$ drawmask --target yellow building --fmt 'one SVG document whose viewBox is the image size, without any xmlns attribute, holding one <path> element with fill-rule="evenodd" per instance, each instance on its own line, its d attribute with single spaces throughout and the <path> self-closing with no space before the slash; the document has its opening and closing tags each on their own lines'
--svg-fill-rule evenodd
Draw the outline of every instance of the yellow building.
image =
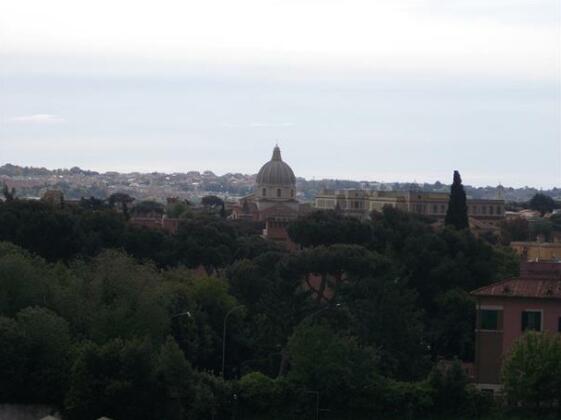
<svg viewBox="0 0 561 420">
<path fill-rule="evenodd" d="M 512 247 L 517 254 L 521 256 L 523 260 L 530 261 L 546 261 L 544 260 L 552 261 L 561 260 L 561 242 L 511 242 L 510 246 Z"/>
<path fill-rule="evenodd" d="M 384 206 L 390 206 L 401 210 L 432 217 L 439 219 L 444 218 L 447 212 L 449 197 L 448 193 L 410 191 L 406 192 L 388 191 L 372 191 L 355 189 L 347 190 L 324 190 L 315 197 L 315 208 L 320 209 L 338 209 L 345 214 L 361 218 L 368 218 L 372 210 L 381 211 Z M 473 199 L 467 198 L 468 217 L 494 224 L 504 219 L 504 200 L 500 199 L 491 200 L 485 199 Z"/>
</svg>

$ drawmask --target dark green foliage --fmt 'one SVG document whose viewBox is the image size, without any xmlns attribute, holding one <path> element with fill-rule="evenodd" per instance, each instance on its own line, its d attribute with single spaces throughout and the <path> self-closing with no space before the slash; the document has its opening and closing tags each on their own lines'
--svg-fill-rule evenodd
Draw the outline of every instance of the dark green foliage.
<svg viewBox="0 0 561 420">
<path fill-rule="evenodd" d="M 551 237 L 551 234 L 553 230 L 553 224 L 550 220 L 543 218 L 539 218 L 530 221 L 529 226 L 529 239 L 534 241 L 539 239 L 541 236 L 541 240 L 550 241 Z"/>
<path fill-rule="evenodd" d="M 166 209 L 166 213 L 167 217 L 172 218 L 181 218 L 192 215 L 190 209 L 191 203 L 187 200 L 182 201 L 172 202 L 167 205 Z"/>
<path fill-rule="evenodd" d="M 131 215 L 141 217 L 152 216 L 161 216 L 165 213 L 165 208 L 163 204 L 154 201 L 147 200 L 136 203 L 131 210 Z"/>
<path fill-rule="evenodd" d="M 108 204 L 103 200 L 92 196 L 90 198 L 86 198 L 82 197 L 80 200 L 80 207 L 81 207 L 88 210 L 101 210 L 107 208 L 108 208 Z"/>
<path fill-rule="evenodd" d="M 110 207 L 115 207 L 119 209 L 128 220 L 129 214 L 129 209 L 130 205 L 134 200 L 134 198 L 125 193 L 114 193 L 110 195 L 107 201 Z"/>
<path fill-rule="evenodd" d="M 462 183 L 460 175 L 458 171 L 454 171 L 453 182 L 451 189 L 447 213 L 445 219 L 445 225 L 452 226 L 459 230 L 465 229 L 469 229 L 469 223 L 467 213 L 466 195 Z"/>
<path fill-rule="evenodd" d="M 122 248 L 139 260 L 152 260 L 161 267 L 184 265 L 194 268 L 202 265 L 210 271 L 226 266 L 236 258 L 250 258 L 278 247 L 258 237 L 260 230 L 258 225 L 252 223 L 228 221 L 212 215 L 200 215 L 186 218 L 177 235 L 170 235 L 158 230 L 152 230 L 128 224 L 124 215 L 103 207 L 99 208 L 89 200 L 83 206 L 58 209 L 42 202 L 16 201 L 0 203 L 0 240 L 9 241 L 45 258 L 49 261 L 54 262 L 62 260 L 66 262 L 78 257 L 89 257 L 97 255 L 102 249 L 113 248 Z M 130 203 L 130 199 L 117 194 L 110 203 Z M 157 203 L 140 203 L 139 207 L 147 206 L 154 212 L 153 206 L 162 207 Z"/>
<path fill-rule="evenodd" d="M 273 379 L 259 372 L 252 372 L 240 378 L 239 385 L 239 391 L 240 403 L 244 405 L 245 411 L 258 414 L 270 416 L 274 414 L 286 413 L 285 409 L 290 405 L 294 403 L 294 397 L 289 381 L 284 378 Z"/>
<path fill-rule="evenodd" d="M 0 317 L 0 361 L 2 375 L 0 379 L 0 402 L 29 402 L 53 404 L 60 404 L 66 388 L 67 372 L 69 367 L 71 338 L 67 321 L 46 308 L 34 307 L 29 307 L 17 313 L 15 319 Z"/>
<path fill-rule="evenodd" d="M 23 331 L 19 327 L 18 322 L 14 319 L 2 316 L 0 319 L 0 371 L 3 375 L 0 379 L 0 401 L 4 403 L 7 402 L 24 402 L 28 396 L 32 401 L 37 399 L 35 395 L 30 395 L 26 393 L 27 355 L 27 348 L 26 338 Z"/>
<path fill-rule="evenodd" d="M 460 361 L 456 360 L 450 365 L 440 365 L 435 366 L 428 377 L 428 381 L 435 393 L 434 399 L 434 403 L 439 407 L 441 411 L 450 415 L 463 412 L 462 406 L 466 401 L 466 388 L 469 382 L 468 378 L 463 370 Z"/>
<path fill-rule="evenodd" d="M 4 182 L 3 185 L 3 195 L 5 200 L 8 201 L 12 201 L 14 200 L 16 195 L 16 191 L 15 188 L 9 189 L 8 185 Z"/>
<path fill-rule="evenodd" d="M 396 378 L 408 380 L 417 379 L 426 374 L 429 363 L 428 357 L 429 353 L 428 344 L 424 339 L 423 312 L 417 305 L 416 294 L 400 279 L 391 275 L 386 276 L 357 278 L 345 284 L 341 292 L 340 300 L 348 310 L 352 320 L 352 328 L 361 341 L 376 348 L 380 360 L 379 367 L 380 373 Z"/>
<path fill-rule="evenodd" d="M 371 229 L 369 224 L 361 222 L 355 218 L 343 216 L 334 211 L 316 211 L 305 216 L 290 224 L 288 228 L 288 232 L 292 241 L 305 247 L 313 246 L 339 244 L 367 244 L 371 238 Z"/>
<path fill-rule="evenodd" d="M 224 201 L 220 198 L 214 195 L 208 195 L 201 198 L 201 204 L 206 207 L 213 208 L 222 208 L 224 205 Z"/>
<path fill-rule="evenodd" d="M 458 357 L 462 360 L 473 360 L 474 352 L 474 338 L 473 327 L 475 324 L 475 301 L 468 293 L 461 289 L 452 289 L 438 296 L 435 302 L 436 306 L 434 320 L 431 324 L 432 334 L 430 341 L 433 347 L 432 349 L 433 353 L 448 358 Z"/>
<path fill-rule="evenodd" d="M 513 241 L 528 241 L 530 238 L 530 231 L 529 224 L 528 220 L 520 217 L 510 220 L 506 220 L 501 223 L 501 241 L 504 245 L 508 245 Z"/>
<path fill-rule="evenodd" d="M 97 345 L 90 342 L 84 342 L 77 348 L 77 354 L 70 373 L 70 385 L 65 400 L 65 405 L 70 417 L 78 419 L 96 419 L 104 415 L 113 418 L 126 418 L 149 419 L 154 418 L 155 410 L 154 403 L 159 400 L 157 393 L 156 364 L 150 344 L 139 340 L 126 341 L 119 339 L 114 339 L 102 345 Z"/>
<path fill-rule="evenodd" d="M 546 213 L 551 213 L 554 209 L 559 208 L 559 204 L 551 197 L 547 195 L 541 193 L 537 193 L 529 200 L 528 204 L 529 208 L 533 210 L 539 211 L 542 216 Z"/>
<path fill-rule="evenodd" d="M 559 407 L 559 397 L 561 393 L 561 338 L 559 334 L 551 333 L 529 332 L 519 338 L 512 347 L 504 362 L 502 372 L 502 380 L 508 401 L 511 405 L 516 406 L 520 405 L 538 410 L 542 407 L 546 408 Z"/>
<path fill-rule="evenodd" d="M 166 419 L 249 418 L 253 414 L 311 418 L 318 391 L 322 408 L 330 409 L 334 419 L 349 413 L 415 418 L 432 413 L 448 413 L 447 400 L 463 401 L 462 413 L 480 413 L 480 395 L 469 387 L 455 387 L 453 379 L 443 379 L 447 386 L 425 378 L 437 357 L 471 357 L 473 342 L 473 304 L 466 292 L 516 272 L 518 262 L 512 251 L 477 240 L 468 230 L 434 229 L 429 220 L 391 208 L 373 214 L 373 220 L 361 222 L 334 214 L 313 214 L 308 221 L 313 228 L 307 233 L 305 223 L 296 222 L 306 247 L 293 253 L 259 237 L 261 225 L 225 220 L 215 214 L 185 215 L 177 236 L 130 225 L 120 213 L 90 200 L 61 210 L 41 203 L 14 200 L 0 204 L 0 239 L 19 244 L 0 243 L 0 402 L 45 402 L 55 404 L 73 418 L 162 418 Z M 245 307 L 227 318 L 225 381 L 220 377 L 225 313 L 240 304 Z M 203 264 L 210 276 L 193 273 Z M 322 226 L 331 234 L 322 237 Z"/>
<path fill-rule="evenodd" d="M 331 328 L 321 325 L 303 325 L 297 328 L 289 341 L 288 347 L 291 365 L 291 369 L 288 376 L 289 380 L 319 392 L 335 406 L 343 404 L 347 396 L 361 389 L 371 383 L 376 374 L 377 355 L 372 348 L 360 346 L 356 339 L 352 337 L 339 336 Z"/>
<path fill-rule="evenodd" d="M 49 295 L 49 289 L 47 267 L 45 263 L 39 258 L 35 258 L 13 246 L 7 243 L 0 242 L 0 313 L 9 316 L 13 316 L 20 310 L 28 306 L 44 305 Z"/>
</svg>

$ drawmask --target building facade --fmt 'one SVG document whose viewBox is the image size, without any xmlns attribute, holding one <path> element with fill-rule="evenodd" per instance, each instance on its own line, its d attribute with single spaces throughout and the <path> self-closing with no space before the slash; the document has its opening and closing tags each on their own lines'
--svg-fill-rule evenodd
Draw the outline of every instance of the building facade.
<svg viewBox="0 0 561 420">
<path fill-rule="evenodd" d="M 347 215 L 363 218 L 368 218 L 372 211 L 381 211 L 386 205 L 405 211 L 441 219 L 445 217 L 447 212 L 449 197 L 447 193 L 411 191 L 407 192 L 387 191 L 371 191 L 356 189 L 348 190 L 324 190 L 315 197 L 315 208 L 320 209 L 338 209 Z M 467 198 L 468 217 L 492 223 L 497 223 L 504 219 L 504 200 L 500 199 L 492 200 Z"/>
<path fill-rule="evenodd" d="M 534 330 L 561 333 L 561 262 L 522 262 L 519 277 L 498 282 L 471 292 L 476 301 L 475 357 L 474 370 L 475 380 L 480 388 L 496 392 L 501 390 L 500 375 L 503 356 L 507 354 L 513 344 L 525 331 Z"/>
<path fill-rule="evenodd" d="M 511 248 L 524 260 L 529 261 L 535 261 L 550 260 L 561 261 L 561 242 L 557 241 L 556 242 L 528 241 L 516 241 L 510 243 Z"/>
</svg>

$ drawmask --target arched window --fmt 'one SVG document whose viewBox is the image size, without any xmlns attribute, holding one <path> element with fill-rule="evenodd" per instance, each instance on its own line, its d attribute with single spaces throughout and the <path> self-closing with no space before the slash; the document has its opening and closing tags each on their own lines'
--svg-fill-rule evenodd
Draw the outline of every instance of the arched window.
<svg viewBox="0 0 561 420">
<path fill-rule="evenodd" d="M 262 191 L 262 196 L 266 196 L 266 188 L 263 188 Z"/>
<path fill-rule="evenodd" d="M 277 189 L 277 197 L 280 198 L 281 196 L 281 189 Z"/>
</svg>

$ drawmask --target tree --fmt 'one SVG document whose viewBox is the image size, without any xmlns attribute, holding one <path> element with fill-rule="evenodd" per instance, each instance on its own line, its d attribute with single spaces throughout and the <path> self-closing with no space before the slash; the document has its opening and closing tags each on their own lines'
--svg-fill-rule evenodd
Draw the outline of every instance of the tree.
<svg viewBox="0 0 561 420">
<path fill-rule="evenodd" d="M 129 214 L 129 206 L 135 199 L 127 194 L 118 192 L 109 196 L 108 201 L 110 207 L 114 207 L 119 204 L 121 211 L 125 216 L 128 220 Z"/>
<path fill-rule="evenodd" d="M 187 200 L 183 200 L 181 201 L 172 201 L 167 203 L 166 213 L 169 218 L 183 218 L 190 214 L 191 203 Z"/>
<path fill-rule="evenodd" d="M 375 274 L 384 271 L 388 266 L 388 261 L 377 253 L 370 252 L 366 248 L 356 245 L 337 244 L 329 246 L 322 246 L 306 249 L 297 254 L 289 256 L 288 262 L 293 270 L 305 281 L 309 289 L 314 291 L 316 303 L 331 299 L 336 293 L 338 288 L 347 276 L 358 275 Z M 311 283 L 311 275 L 319 275 L 319 284 L 315 285 Z"/>
<path fill-rule="evenodd" d="M 25 377 L 26 394 L 33 396 L 33 401 L 47 403 L 61 404 L 66 386 L 67 372 L 69 367 L 71 338 L 67 321 L 48 309 L 37 307 L 28 307 L 18 313 L 16 317 L 19 329 L 23 332 L 25 339 L 26 372 Z"/>
<path fill-rule="evenodd" d="M 305 323 L 296 329 L 289 341 L 288 347 L 292 366 L 288 378 L 296 383 L 303 385 L 310 389 L 318 392 L 332 402 L 341 403 L 346 403 L 353 391 L 362 389 L 374 380 L 376 373 L 377 356 L 372 348 L 360 346 L 356 338 L 339 335 L 325 325 L 312 325 Z"/>
<path fill-rule="evenodd" d="M 435 366 L 428 377 L 428 382 L 433 390 L 435 410 L 450 415 L 456 414 L 456 417 L 466 412 L 467 408 L 466 406 L 469 400 L 469 379 L 457 358 L 450 364 L 442 363 Z"/>
<path fill-rule="evenodd" d="M 3 186 L 3 194 L 6 201 L 13 201 L 15 198 L 16 192 L 15 188 L 12 188 L 11 191 L 6 183 L 4 183 Z"/>
<path fill-rule="evenodd" d="M 538 237 L 542 237 L 546 241 L 550 240 L 551 234 L 553 230 L 553 223 L 549 220 L 545 218 L 537 218 L 530 221 L 529 226 L 529 233 L 530 239 L 534 240 L 538 240 Z"/>
<path fill-rule="evenodd" d="M 161 303 L 160 277 L 153 264 L 141 264 L 121 252 L 113 251 L 106 251 L 97 256 L 87 267 L 79 266 L 75 269 L 75 276 L 85 279 L 84 289 L 82 296 L 83 301 L 82 310 L 88 312 L 86 325 L 88 337 L 97 342 L 105 342 L 110 339 L 115 338 L 151 337 L 155 342 L 163 340 L 169 330 L 169 319 L 166 309 Z"/>
<path fill-rule="evenodd" d="M 376 348 L 379 359 L 378 367 L 381 374 L 391 377 L 407 380 L 416 379 L 425 375 L 427 371 L 428 361 L 428 346 L 424 339 L 423 313 L 418 304 L 416 293 L 407 286 L 406 282 L 393 274 L 387 267 L 388 272 L 384 274 L 372 272 L 375 275 L 355 276 L 351 277 L 350 281 L 344 283 L 339 296 L 339 300 L 349 310 L 352 321 L 348 328 L 365 344 Z"/>
<path fill-rule="evenodd" d="M 433 354 L 445 357 L 449 359 L 456 357 L 462 360 L 472 360 L 474 349 L 474 336 L 472 326 L 475 322 L 475 304 L 469 293 L 460 289 L 451 289 L 436 297 L 436 314 L 430 324 L 431 329 L 430 333 L 431 345 Z"/>
<path fill-rule="evenodd" d="M 224 201 L 220 198 L 214 195 L 208 195 L 201 198 L 201 203 L 204 207 L 211 208 L 220 208 L 224 206 Z"/>
<path fill-rule="evenodd" d="M 16 320 L 2 316 L 0 318 L 0 372 L 3 372 L 0 376 L 0 402 L 5 403 L 25 402 L 28 399 L 33 400 L 35 396 L 28 393 L 26 388 L 27 364 L 26 341 L 24 332 L 20 329 Z"/>
<path fill-rule="evenodd" d="M 539 408 L 544 405 L 548 407 L 558 406 L 561 393 L 561 336 L 557 334 L 534 332 L 528 332 L 519 338 L 514 344 L 503 362 L 502 375 L 502 380 L 507 397 L 511 404 Z"/>
<path fill-rule="evenodd" d="M 353 217 L 346 217 L 335 211 L 328 210 L 326 211 L 315 211 L 296 220 L 288 226 L 288 233 L 292 241 L 304 247 L 313 247 L 322 245 L 345 244 L 367 244 L 371 239 L 371 226 Z"/>
<path fill-rule="evenodd" d="M 23 250 L 16 247 L 9 247 L 10 244 L 1 242 L 0 247 L 0 313 L 4 315 L 13 316 L 22 309 L 29 306 L 42 305 L 46 305 L 49 294 L 48 281 L 51 280 L 51 275 L 44 261 L 37 257 L 32 257 Z"/>
<path fill-rule="evenodd" d="M 92 196 L 88 198 L 81 197 L 80 202 L 80 207 L 81 207 L 88 210 L 101 210 L 107 208 L 107 205 L 104 200 Z"/>
<path fill-rule="evenodd" d="M 90 342 L 84 342 L 77 349 L 77 355 L 70 372 L 70 384 L 65 400 L 65 407 L 71 419 L 96 419 L 102 416 L 108 416 L 112 418 L 124 418 L 147 419 L 159 418 L 154 411 L 162 402 L 162 396 L 158 393 L 156 375 L 156 358 L 148 341 L 134 340 L 126 341 L 119 339 L 114 339 L 102 345 L 97 345 Z"/>
<path fill-rule="evenodd" d="M 529 223 L 527 219 L 519 217 L 511 220 L 506 220 L 502 222 L 500 226 L 501 230 L 501 242 L 505 245 L 509 245 L 513 241 L 526 241 L 529 239 L 530 231 Z"/>
<path fill-rule="evenodd" d="M 529 200 L 528 205 L 530 209 L 534 210 L 539 211 L 542 216 L 546 213 L 551 213 L 554 209 L 558 208 L 558 205 L 553 198 L 549 196 L 542 193 L 537 193 Z"/>
<path fill-rule="evenodd" d="M 145 200 L 137 203 L 131 210 L 133 216 L 147 217 L 162 216 L 165 211 L 164 205 L 158 202 L 149 200 Z"/>
<path fill-rule="evenodd" d="M 453 182 L 451 190 L 447 212 L 445 219 L 445 224 L 452 226 L 459 230 L 465 229 L 469 229 L 469 224 L 467 212 L 466 196 L 460 175 L 458 171 L 454 171 Z"/>
<path fill-rule="evenodd" d="M 184 418 L 185 407 L 189 404 L 193 397 L 194 374 L 190 363 L 185 359 L 184 354 L 173 338 L 170 335 L 161 347 L 157 365 L 157 375 L 161 388 L 170 400 L 166 406 L 166 418 L 179 420 Z"/>
</svg>

